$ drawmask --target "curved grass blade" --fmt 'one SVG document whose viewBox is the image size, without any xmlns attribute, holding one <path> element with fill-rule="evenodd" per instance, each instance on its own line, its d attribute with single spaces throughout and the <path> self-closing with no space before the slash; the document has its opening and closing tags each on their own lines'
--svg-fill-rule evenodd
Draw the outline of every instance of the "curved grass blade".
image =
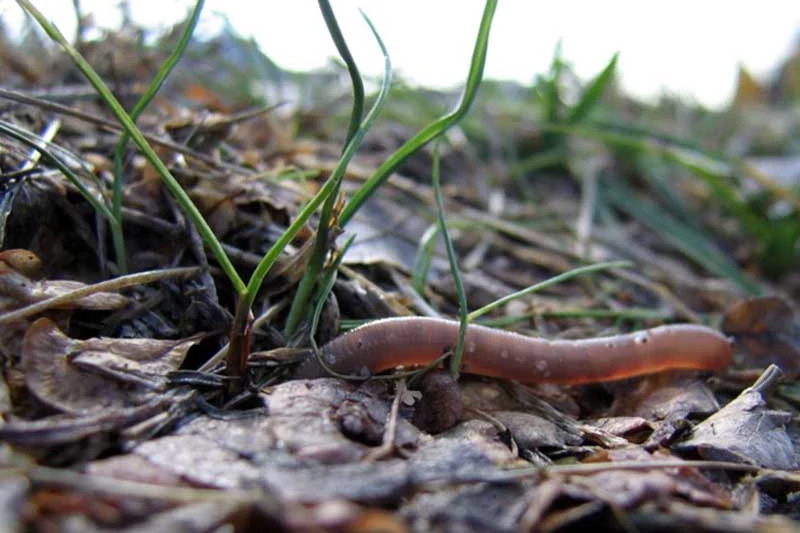
<svg viewBox="0 0 800 533">
<path fill-rule="evenodd" d="M 498 328 L 506 328 L 518 323 L 528 323 L 536 317 L 559 319 L 587 318 L 596 319 L 614 319 L 618 322 L 625 321 L 632 321 L 638 323 L 645 321 L 665 322 L 674 317 L 674 313 L 655 309 L 643 308 L 626 308 L 620 309 L 566 308 L 568 309 L 555 310 L 504 316 L 476 321 L 481 325 Z"/>
<path fill-rule="evenodd" d="M 412 274 L 412 284 L 414 289 L 420 296 L 424 298 L 425 286 L 432 261 L 433 253 L 435 248 L 436 238 L 438 237 L 439 229 L 437 225 L 431 225 L 426 230 L 421 237 L 418 246 Z"/>
<path fill-rule="evenodd" d="M 325 201 L 321 211 L 319 223 L 313 249 L 305 271 L 296 291 L 288 314 L 284 332 L 288 339 L 293 334 L 298 324 L 306 314 L 312 290 L 318 279 L 328 252 L 334 207 L 346 168 L 369 127 L 372 123 L 361 126 L 355 130 L 353 135 L 347 142 L 336 168 L 331 176 L 335 183 L 332 191 Z M 370 28 L 384 56 L 384 74 L 378 97 L 381 107 L 389 91 L 392 78 L 391 61 L 384 44 L 369 18 L 362 12 L 363 17 Z M 372 117 L 378 116 L 372 113 Z M 352 143 L 354 148 L 350 149 Z"/>
<path fill-rule="evenodd" d="M 129 114 L 131 119 L 135 123 L 138 118 L 163 84 L 166 78 L 177 64 L 188 44 L 199 19 L 205 0 L 196 0 L 195 6 L 176 46 L 155 76 L 140 99 L 136 103 Z M 114 171 L 112 202 L 112 211 L 117 221 L 122 229 L 122 212 L 123 158 L 129 139 L 129 134 L 124 130 L 114 151 L 113 165 Z M 127 258 L 122 230 L 121 228 L 119 234 L 115 234 L 114 243 L 119 269 L 122 274 L 127 273 Z"/>
<path fill-rule="evenodd" d="M 471 322 L 491 311 L 517 298 L 530 294 L 580 275 L 605 270 L 620 268 L 626 268 L 633 265 L 627 261 L 612 261 L 597 263 L 576 268 L 552 277 L 542 282 L 530 286 L 526 288 L 503 297 L 468 314 L 468 320 Z"/>
<path fill-rule="evenodd" d="M 86 186 L 81 178 L 58 156 L 50 149 L 58 146 L 45 141 L 37 136 L 10 123 L 0 119 L 0 132 L 22 143 L 41 154 L 43 158 L 53 165 L 76 187 L 81 195 L 89 202 L 93 209 L 110 223 L 113 229 L 116 220 L 109 207 L 90 190 Z"/>
<path fill-rule="evenodd" d="M 386 159 L 369 179 L 353 196 L 344 208 L 339 218 L 340 224 L 344 227 L 376 189 L 385 182 L 388 178 L 403 162 L 433 139 L 437 137 L 459 121 L 468 111 L 474 99 L 481 82 L 487 53 L 488 40 L 497 0 L 487 0 L 478 32 L 465 88 L 461 96 L 459 103 L 454 110 L 437 119 L 421 130 Z"/>
<path fill-rule="evenodd" d="M 459 269 L 454 247 L 448 231 L 445 217 L 444 204 L 440 182 L 440 162 L 439 151 L 440 139 L 438 139 L 434 146 L 432 173 L 433 186 L 437 210 L 438 227 L 446 247 L 448 259 L 458 298 L 459 306 L 459 317 L 460 323 L 458 337 L 450 363 L 450 374 L 457 379 L 461 366 L 465 337 L 468 324 L 468 307 L 465 290 Z"/>
<path fill-rule="evenodd" d="M 589 115 L 598 103 L 608 85 L 613 79 L 619 54 L 615 53 L 612 58 L 606 66 L 589 84 L 583 92 L 579 101 L 570 111 L 565 120 L 567 124 L 574 124 L 580 122 Z"/>
<path fill-rule="evenodd" d="M 365 17 L 381 47 L 384 53 L 384 74 L 383 81 L 375 102 L 353 137 L 347 145 L 332 173 L 320 190 L 301 210 L 294 221 L 273 245 L 257 266 L 248 283 L 246 291 L 250 306 L 251 305 L 265 277 L 284 248 L 293 238 L 323 201 L 338 189 L 348 164 L 359 147 L 363 138 L 382 109 L 391 83 L 391 64 L 390 59 L 377 33 L 368 18 Z M 310 293 L 311 285 L 308 289 Z"/>
<path fill-rule="evenodd" d="M 309 335 L 312 345 L 315 350 L 318 348 L 315 341 L 315 336 L 324 305 L 336 281 L 338 269 L 341 264 L 346 253 L 351 246 L 355 239 L 355 235 L 351 235 L 345 242 L 341 249 L 333 261 L 322 281 L 312 317 Z"/>
<path fill-rule="evenodd" d="M 334 42 L 338 52 L 347 67 L 350 76 L 353 89 L 353 105 L 343 150 L 353 137 L 361 122 L 363 114 L 364 104 L 364 88 L 362 79 L 360 73 L 339 27 L 337 20 L 328 0 L 318 0 L 319 7 L 327 26 L 330 35 Z"/>
<path fill-rule="evenodd" d="M 67 40 L 59 30 L 45 18 L 43 14 L 28 0 L 17 0 L 18 4 L 37 21 L 46 33 L 64 49 L 83 74 L 111 109 L 117 119 L 148 161 L 156 170 L 167 188 L 195 225 L 199 233 L 214 255 L 238 294 L 244 294 L 247 288 L 220 243 L 196 206 L 155 152 L 121 105 L 91 66 Z"/>
</svg>

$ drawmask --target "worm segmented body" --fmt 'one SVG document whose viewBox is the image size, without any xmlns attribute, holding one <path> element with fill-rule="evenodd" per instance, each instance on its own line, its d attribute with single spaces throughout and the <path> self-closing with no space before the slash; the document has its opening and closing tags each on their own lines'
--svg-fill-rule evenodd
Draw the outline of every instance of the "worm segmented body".
<svg viewBox="0 0 800 533">
<path fill-rule="evenodd" d="M 717 331 L 698 325 L 669 325 L 627 334 L 577 340 L 545 340 L 477 325 L 470 325 L 466 333 L 462 372 L 497 377 L 529 383 L 577 384 L 615 380 L 670 369 L 716 370 L 728 365 L 732 356 L 731 342 Z M 407 366 L 428 364 L 455 347 L 460 323 L 451 320 L 419 317 L 400 317 L 374 321 L 357 328 L 333 340 L 322 348 L 322 356 L 329 367 L 339 373 L 364 375 L 365 369 L 374 373 L 402 365 Z M 321 377 L 327 373 L 313 356 L 299 366 L 296 376 L 302 378 Z"/>
</svg>

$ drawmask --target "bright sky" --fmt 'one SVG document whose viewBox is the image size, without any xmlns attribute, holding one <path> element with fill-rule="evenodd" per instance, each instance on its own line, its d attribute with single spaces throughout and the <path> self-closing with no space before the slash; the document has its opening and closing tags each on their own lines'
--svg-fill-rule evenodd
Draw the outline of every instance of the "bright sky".
<svg viewBox="0 0 800 533">
<path fill-rule="evenodd" d="M 547 71 L 557 42 L 561 39 L 563 54 L 582 78 L 589 78 L 603 68 L 615 51 L 621 51 L 618 68 L 623 88 L 634 95 L 649 98 L 664 92 L 689 98 L 710 106 L 725 105 L 732 96 L 739 62 L 758 75 L 768 74 L 786 56 L 800 36 L 800 6 L 796 0 L 727 1 L 721 0 L 650 2 L 641 0 L 563 1 L 500 0 L 491 36 L 485 76 L 529 83 L 536 74 Z M 358 10 L 359 6 L 371 18 L 389 50 L 396 74 L 414 83 L 438 87 L 460 86 L 465 76 L 483 6 L 481 0 L 331 0 L 339 22 L 362 72 L 377 77 L 383 64 L 377 47 Z M 251 1 L 237 0 L 207 0 L 200 29 L 207 32 L 219 26 L 219 14 L 225 14 L 240 34 L 254 37 L 267 55 L 284 68 L 305 70 L 325 65 L 327 58 L 336 53 L 314 0 Z M 188 0 L 130 0 L 133 17 L 148 26 L 168 25 L 186 14 Z M 33 0 L 69 36 L 74 30 L 71 0 Z M 108 0 L 80 0 L 85 12 L 92 13 L 101 25 L 119 24 L 119 14 Z M 12 28 L 20 24 L 13 1 L 0 2 L 0 15 Z"/>
</svg>

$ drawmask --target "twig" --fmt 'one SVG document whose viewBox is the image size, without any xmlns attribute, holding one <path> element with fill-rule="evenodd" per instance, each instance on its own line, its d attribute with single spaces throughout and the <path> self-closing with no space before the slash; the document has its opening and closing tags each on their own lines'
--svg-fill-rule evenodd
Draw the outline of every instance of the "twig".
<svg viewBox="0 0 800 533">
<path fill-rule="evenodd" d="M 119 277 L 80 288 L 64 294 L 43 300 L 14 311 L 8 312 L 0 315 L 0 325 L 20 320 L 55 307 L 63 306 L 81 298 L 100 292 L 118 290 L 132 286 L 178 277 L 187 276 L 197 272 L 201 269 L 195 267 L 183 267 L 179 268 L 147 271 Z"/>
</svg>

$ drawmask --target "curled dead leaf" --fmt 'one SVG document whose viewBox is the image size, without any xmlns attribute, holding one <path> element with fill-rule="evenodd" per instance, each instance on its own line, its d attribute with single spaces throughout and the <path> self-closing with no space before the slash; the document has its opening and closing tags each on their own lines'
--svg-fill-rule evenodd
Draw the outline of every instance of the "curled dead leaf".
<svg viewBox="0 0 800 533">
<path fill-rule="evenodd" d="M 12 269 L 27 277 L 32 278 L 38 277 L 42 269 L 42 261 L 34 252 L 24 249 L 10 249 L 0 252 L 0 268 L 4 267 Z"/>
<path fill-rule="evenodd" d="M 114 310 L 124 308 L 128 302 L 128 298 L 119 294 L 108 292 L 99 292 L 81 297 L 57 307 L 70 309 L 74 308 L 90 310 Z M 39 301 L 64 295 L 87 286 L 85 283 L 69 280 L 46 280 L 32 284 L 30 293 L 33 301 Z"/>
<path fill-rule="evenodd" d="M 782 374 L 775 366 L 770 366 L 754 385 L 746 389 L 736 398 L 694 428 L 691 438 L 678 446 L 678 450 L 694 452 L 707 459 L 747 463 L 769 468 L 791 470 L 797 469 L 800 464 L 800 456 L 795 449 L 795 444 L 787 431 L 787 427 L 792 421 L 791 413 L 770 408 L 762 393 L 767 388 Z"/>
<path fill-rule="evenodd" d="M 166 387 L 168 373 L 180 367 L 189 348 L 201 339 L 200 335 L 180 340 L 129 339 L 96 338 L 85 340 L 76 340 L 65 336 L 51 319 L 43 318 L 32 323 L 23 340 L 22 354 L 26 385 L 40 401 L 60 411 L 75 414 L 88 414 L 111 408 L 138 405 Z"/>
<path fill-rule="evenodd" d="M 79 350 L 81 341 L 72 339 L 63 334 L 51 319 L 41 318 L 34 322 L 29 328 L 23 340 L 22 357 L 26 385 L 37 399 L 59 411 L 74 414 L 86 414 L 95 413 L 106 409 L 123 407 L 131 403 L 130 393 L 104 377 L 86 372 L 75 367 L 69 360 L 69 356 Z"/>
<path fill-rule="evenodd" d="M 787 302 L 775 296 L 768 296 L 742 300 L 733 305 L 726 311 L 722 327 L 726 333 L 735 337 L 737 345 L 746 351 L 748 366 L 764 367 L 770 364 L 777 364 L 785 373 L 792 374 L 800 372 L 800 325 L 794 312 Z"/>
<path fill-rule="evenodd" d="M 144 338 L 132 339 L 94 338 L 81 341 L 80 352 L 71 358 L 71 362 L 77 367 L 124 382 L 141 385 L 147 388 L 160 389 L 167 385 L 167 374 L 180 367 L 189 349 L 202 339 L 203 335 L 196 335 L 185 339 L 171 340 L 161 340 Z"/>
<path fill-rule="evenodd" d="M 29 304 L 64 295 L 81 288 L 88 287 L 85 283 L 68 280 L 35 280 L 42 270 L 42 263 L 39 257 L 31 251 L 22 249 L 14 249 L 0 252 L 0 309 L 7 310 L 15 309 Z M 63 309 L 114 310 L 126 307 L 129 298 L 119 294 L 110 292 L 97 292 L 92 294 L 59 303 L 57 307 Z"/>
</svg>

